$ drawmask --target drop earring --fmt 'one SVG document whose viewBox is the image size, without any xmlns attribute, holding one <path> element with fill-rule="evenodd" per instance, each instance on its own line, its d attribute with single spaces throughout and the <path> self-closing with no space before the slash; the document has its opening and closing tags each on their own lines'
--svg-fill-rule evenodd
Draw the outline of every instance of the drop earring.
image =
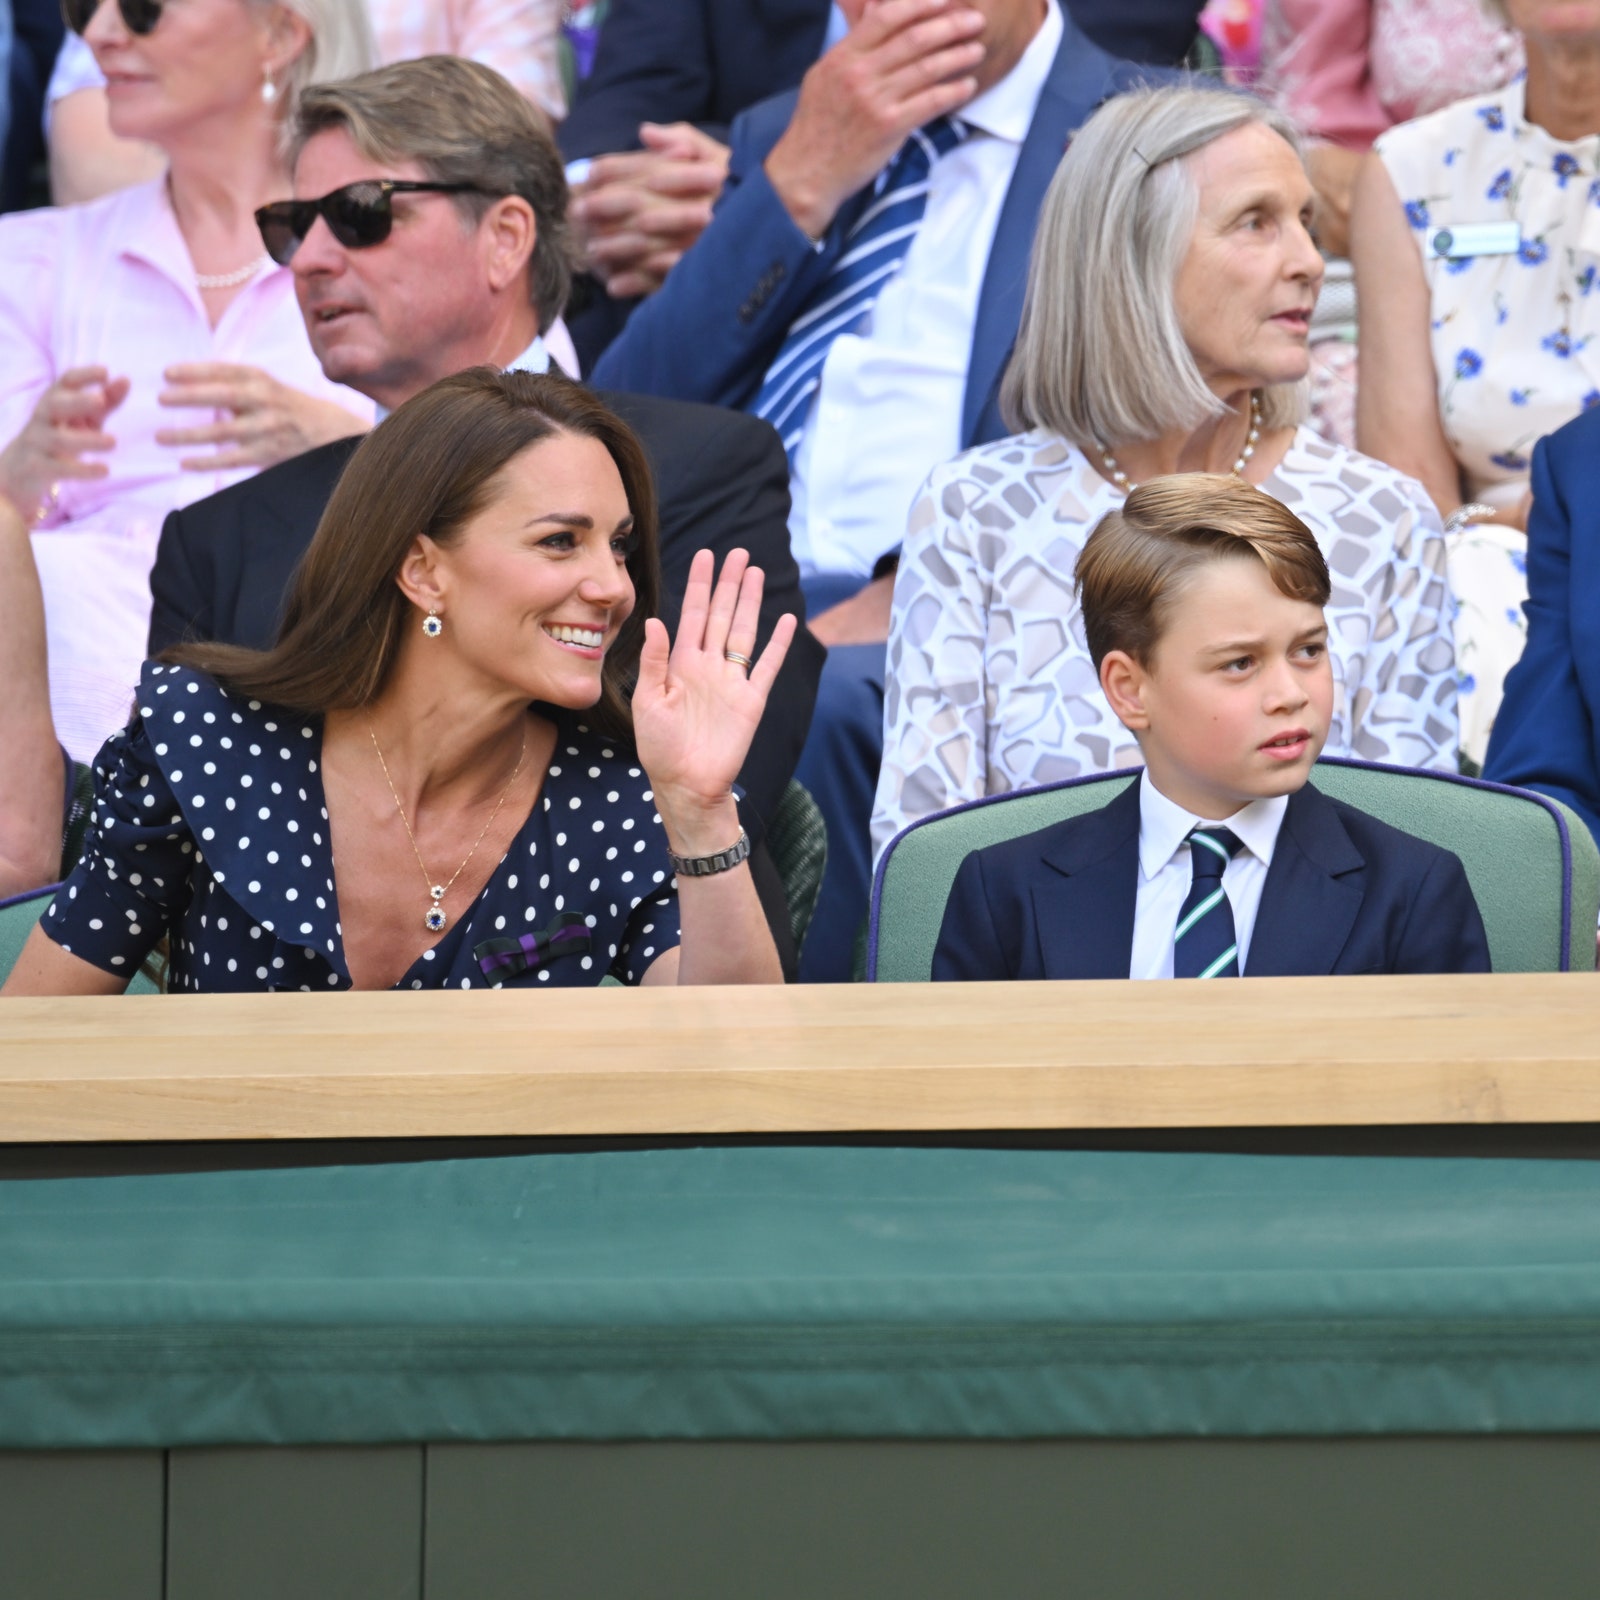
<svg viewBox="0 0 1600 1600">
<path fill-rule="evenodd" d="M 263 68 L 264 74 L 261 95 L 263 103 L 268 106 L 273 106 L 278 96 L 278 89 L 273 79 L 269 68 Z"/>
<path fill-rule="evenodd" d="M 430 638 L 437 638 L 443 632 L 443 623 L 436 611 L 431 608 L 422 625 L 422 629 L 425 635 Z"/>
</svg>

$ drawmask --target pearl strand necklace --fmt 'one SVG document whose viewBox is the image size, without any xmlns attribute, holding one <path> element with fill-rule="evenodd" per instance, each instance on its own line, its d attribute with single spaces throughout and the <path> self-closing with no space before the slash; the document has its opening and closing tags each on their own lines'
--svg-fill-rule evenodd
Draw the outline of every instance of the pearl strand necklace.
<svg viewBox="0 0 1600 1600">
<path fill-rule="evenodd" d="M 1243 478 L 1245 469 L 1255 452 L 1260 435 L 1262 415 L 1259 392 L 1251 391 L 1249 426 L 1244 445 L 1232 468 L 1234 474 Z M 1099 451 L 1106 474 L 1115 486 L 1126 494 L 1134 491 L 1139 485 L 1131 481 L 1120 467 L 1110 450 L 1102 446 Z"/>
<path fill-rule="evenodd" d="M 195 274 L 196 286 L 202 290 L 215 290 L 235 287 L 243 284 L 258 274 L 262 267 L 270 262 L 270 257 L 264 252 L 247 265 L 232 272 L 220 274 Z"/>
</svg>

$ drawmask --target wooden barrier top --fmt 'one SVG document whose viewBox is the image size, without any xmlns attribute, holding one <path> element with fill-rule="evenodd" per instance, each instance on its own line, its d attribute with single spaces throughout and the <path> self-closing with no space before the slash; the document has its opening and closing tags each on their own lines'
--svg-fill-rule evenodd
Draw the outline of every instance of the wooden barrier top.
<svg viewBox="0 0 1600 1600">
<path fill-rule="evenodd" d="M 1600 1122 L 1600 980 L 1579 975 L 881 986 L 0 1000 L 0 1142 L 707 1134 Z"/>
</svg>

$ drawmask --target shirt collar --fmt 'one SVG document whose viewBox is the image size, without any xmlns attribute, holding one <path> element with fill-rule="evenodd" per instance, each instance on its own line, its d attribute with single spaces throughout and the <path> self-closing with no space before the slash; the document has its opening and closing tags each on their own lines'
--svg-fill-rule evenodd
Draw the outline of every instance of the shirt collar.
<svg viewBox="0 0 1600 1600">
<path fill-rule="evenodd" d="M 551 358 L 542 336 L 536 335 L 531 343 L 524 352 L 504 367 L 503 371 L 526 371 L 532 373 L 544 373 L 550 370 Z M 392 413 L 381 405 L 376 407 L 375 423 L 383 421 Z"/>
<path fill-rule="evenodd" d="M 156 178 L 127 188 L 116 196 L 115 236 L 120 239 L 120 253 L 124 258 L 142 261 L 160 272 L 184 292 L 193 304 L 203 311 L 194 263 L 171 202 L 166 172 Z M 244 294 L 289 269 L 268 262 L 244 286 Z"/>
<path fill-rule="evenodd" d="M 1006 76 L 952 115 L 977 131 L 1020 146 L 1024 142 L 1065 31 L 1057 0 L 1047 0 L 1045 20 L 1015 66 Z"/>
<path fill-rule="evenodd" d="M 1203 819 L 1179 806 L 1156 788 L 1145 770 L 1140 779 L 1140 824 L 1139 851 L 1142 880 L 1151 881 L 1172 859 L 1196 825 L 1225 825 L 1238 837 L 1246 849 L 1269 867 L 1288 804 L 1288 795 L 1255 800 L 1227 819 Z"/>
</svg>

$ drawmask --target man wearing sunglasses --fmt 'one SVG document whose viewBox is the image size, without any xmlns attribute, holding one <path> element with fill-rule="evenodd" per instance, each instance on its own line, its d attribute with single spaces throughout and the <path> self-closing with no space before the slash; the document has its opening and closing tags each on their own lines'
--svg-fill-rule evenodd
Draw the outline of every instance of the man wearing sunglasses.
<svg viewBox="0 0 1600 1600">
<path fill-rule="evenodd" d="M 294 137 L 294 200 L 263 206 L 257 217 L 268 252 L 290 266 L 312 346 L 326 374 L 392 410 L 443 376 L 477 365 L 544 371 L 552 364 L 543 339 L 562 307 L 570 281 L 565 217 L 567 190 L 560 157 L 539 116 L 506 80 L 483 65 L 451 57 L 425 57 L 315 88 L 302 97 Z M 167 517 L 152 577 L 151 654 L 188 637 L 264 647 L 273 641 L 286 584 L 358 439 L 313 450 Z M 691 558 L 698 548 L 745 548 L 767 574 L 758 647 L 785 610 L 804 618 L 797 568 L 788 550 L 788 462 L 771 427 L 724 409 L 632 395 L 600 395 L 640 435 L 658 481 L 664 620 L 674 629 Z M 810 721 L 824 651 L 802 628 L 777 680 L 741 777 L 755 838 L 791 779 Z M 793 958 L 781 890 L 767 859 L 756 877 L 785 957 Z"/>
</svg>

